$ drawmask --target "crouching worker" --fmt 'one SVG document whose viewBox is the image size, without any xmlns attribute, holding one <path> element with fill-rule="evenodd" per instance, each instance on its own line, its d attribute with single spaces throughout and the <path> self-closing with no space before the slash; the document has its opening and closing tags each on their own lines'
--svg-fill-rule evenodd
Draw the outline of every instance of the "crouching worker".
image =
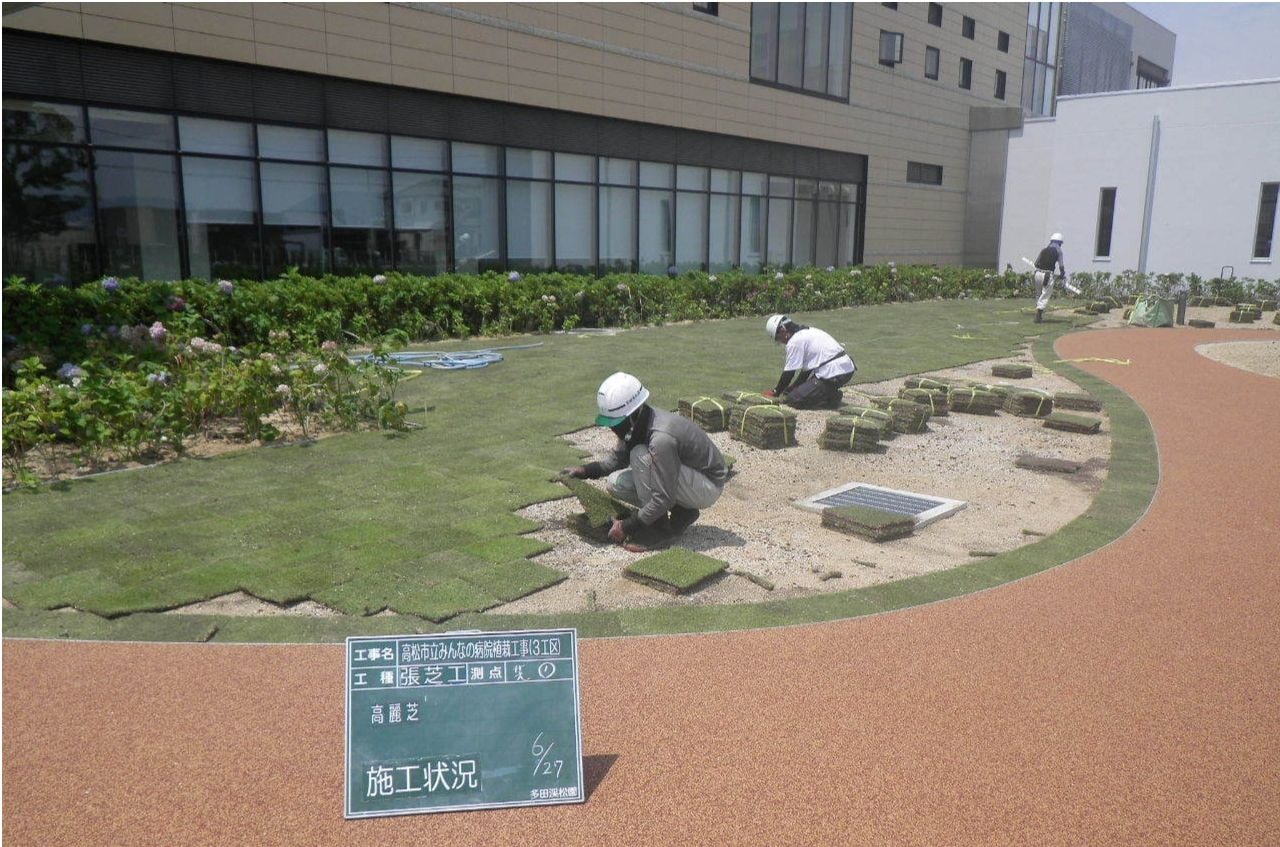
<svg viewBox="0 0 1280 847">
<path fill-rule="evenodd" d="M 856 364 L 840 343 L 827 333 L 819 329 L 799 324 L 786 315 L 775 314 L 766 320 L 766 333 L 770 338 L 786 347 L 784 369 L 775 388 L 764 392 L 767 397 L 780 397 L 783 403 L 798 409 L 833 408 L 838 405 L 841 387 L 849 382 L 856 371 Z"/>
<path fill-rule="evenodd" d="M 696 521 L 701 511 L 717 502 L 729 473 L 721 453 L 705 432 L 690 419 L 647 405 L 648 391 L 635 376 L 618 371 L 603 382 L 597 394 L 598 413 L 596 424 L 610 428 L 619 439 L 612 453 L 585 465 L 563 469 L 565 475 L 587 479 L 608 476 L 607 489 L 613 496 L 639 507 L 638 513 L 624 520 L 615 520 L 608 534 L 611 541 L 623 545 L 629 536 L 647 530 L 646 535 L 667 538 L 676 537 Z"/>
</svg>

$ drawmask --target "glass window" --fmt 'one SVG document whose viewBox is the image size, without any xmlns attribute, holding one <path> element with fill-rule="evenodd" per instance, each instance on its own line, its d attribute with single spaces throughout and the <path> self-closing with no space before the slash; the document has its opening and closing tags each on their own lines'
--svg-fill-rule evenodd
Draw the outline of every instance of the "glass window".
<svg viewBox="0 0 1280 847">
<path fill-rule="evenodd" d="M 595 249 L 596 231 L 595 189 L 588 185 L 558 183 L 555 187 L 555 245 L 556 267 L 562 270 L 578 273 L 593 273 L 596 265 Z"/>
<path fill-rule="evenodd" d="M 177 174 L 175 157 L 170 155 L 116 151 L 98 151 L 95 157 L 95 182 L 106 251 L 104 264 L 107 272 L 122 276 L 132 276 L 148 280 L 176 280 L 182 277 L 181 271 L 177 217 Z"/>
<path fill-rule="evenodd" d="M 816 267 L 825 267 L 838 265 L 839 212 L 839 204 L 830 202 L 819 202 L 817 205 L 816 244 L 814 263 Z"/>
<path fill-rule="evenodd" d="M 401 136 L 391 136 L 392 163 L 394 167 L 438 171 L 447 171 L 447 142 L 441 140 L 416 138 Z"/>
<path fill-rule="evenodd" d="M 842 201 L 849 202 L 857 202 L 859 193 L 859 184 L 843 183 L 840 186 L 840 197 Z"/>
<path fill-rule="evenodd" d="M 742 177 L 742 193 L 757 196 L 762 196 L 766 194 L 767 179 L 764 173 L 743 172 Z"/>
<path fill-rule="evenodd" d="M 1008 53 L 1010 49 L 1010 38 L 1009 33 L 1002 31 L 998 31 L 997 47 L 1000 52 Z"/>
<path fill-rule="evenodd" d="M 826 93 L 845 100 L 849 93 L 848 89 L 850 64 L 852 3 L 831 3 L 830 8 L 830 26 Z"/>
<path fill-rule="evenodd" d="M 449 193 L 447 176 L 395 171 L 393 175 L 394 216 L 396 229 L 396 266 L 399 270 L 430 275 L 448 271 L 448 243 L 447 230 Z"/>
<path fill-rule="evenodd" d="M 794 193 L 795 180 L 789 177 L 775 176 L 769 176 L 769 195 L 773 197 L 791 197 Z"/>
<path fill-rule="evenodd" d="M 325 273 L 328 267 L 325 233 L 327 214 L 326 174 L 323 166 L 264 162 L 260 166 L 263 222 L 263 256 L 265 273 L 274 277 L 294 265 L 305 273 Z"/>
<path fill-rule="evenodd" d="M 379 134 L 344 130 L 330 129 L 328 133 L 328 158 L 331 163 L 386 167 L 388 162 L 386 136 Z"/>
<path fill-rule="evenodd" d="M 1006 96 L 1007 77 L 1005 71 L 997 70 L 995 80 L 995 88 L 994 95 L 997 99 L 1004 100 Z"/>
<path fill-rule="evenodd" d="M 926 47 L 925 58 L 925 69 L 924 74 L 926 78 L 934 80 L 939 79 L 940 57 L 940 50 L 935 47 Z"/>
<path fill-rule="evenodd" d="M 881 30 L 879 42 L 879 64 L 889 67 L 893 67 L 903 61 L 904 47 L 904 39 L 902 33 Z"/>
<path fill-rule="evenodd" d="M 1277 202 L 1277 197 L 1280 192 L 1280 183 L 1262 183 L 1253 254 L 1253 258 L 1263 259 L 1272 258 L 1273 239 L 1275 231 Z"/>
<path fill-rule="evenodd" d="M 253 127 L 251 123 L 183 116 L 179 116 L 178 123 L 181 149 L 186 152 L 193 152 L 252 157 L 255 153 Z"/>
<path fill-rule="evenodd" d="M 770 265 L 779 266 L 787 266 L 790 261 L 790 245 L 792 201 L 788 199 L 770 199 L 768 207 L 768 229 L 767 260 Z"/>
<path fill-rule="evenodd" d="M 637 162 L 633 160 L 602 157 L 600 161 L 600 182 L 618 185 L 635 185 L 637 180 Z"/>
<path fill-rule="evenodd" d="M 663 188 L 671 188 L 674 184 L 674 167 L 670 164 L 651 162 L 639 162 L 639 183 L 642 187 Z"/>
<path fill-rule="evenodd" d="M 676 245 L 676 266 L 681 271 L 706 268 L 708 198 L 706 194 L 690 192 L 677 192 Z"/>
<path fill-rule="evenodd" d="M 520 180 L 508 180 L 506 188 L 507 216 L 507 267 L 519 269 L 550 269 L 551 258 L 553 218 L 551 206 L 552 184 L 548 182 L 535 182 Z"/>
<path fill-rule="evenodd" d="M 696 190 L 705 191 L 708 187 L 708 168 L 680 165 L 676 168 L 676 176 L 677 188 L 687 190 Z"/>
<path fill-rule="evenodd" d="M 452 170 L 456 173 L 485 174 L 499 174 L 499 148 L 494 146 L 457 142 L 452 142 Z"/>
<path fill-rule="evenodd" d="M 849 203 L 841 203 L 839 207 L 839 230 L 838 265 L 845 267 L 857 264 L 860 260 L 860 248 L 857 235 L 857 205 Z"/>
<path fill-rule="evenodd" d="M 1111 247 L 1116 195 L 1116 187 L 1101 188 L 1100 197 L 1095 253 L 1095 257 L 1109 257 L 1111 253 Z"/>
<path fill-rule="evenodd" d="M 750 272 L 760 271 L 765 259 L 766 229 L 765 201 L 762 197 L 746 196 L 742 198 L 741 217 L 740 265 L 743 270 Z"/>
<path fill-rule="evenodd" d="M 935 26 L 942 26 L 943 11 L 941 4 L 935 3 L 929 3 L 927 13 L 928 23 Z"/>
<path fill-rule="evenodd" d="M 770 81 L 777 81 L 777 50 L 779 3 L 752 3 L 751 8 L 751 39 L 750 74 L 754 78 Z"/>
<path fill-rule="evenodd" d="M 500 182 L 496 179 L 469 177 L 456 177 L 453 184 L 454 263 L 456 271 L 474 273 L 503 268 L 500 249 Z"/>
<path fill-rule="evenodd" d="M 963 89 L 970 89 L 972 84 L 972 73 L 973 65 L 972 60 L 965 58 L 961 58 L 959 72 L 959 87 Z"/>
<path fill-rule="evenodd" d="M 777 82 L 783 85 L 800 88 L 803 80 L 804 19 L 806 4 L 800 3 L 782 3 L 779 15 L 779 33 L 778 38 L 779 50 Z"/>
<path fill-rule="evenodd" d="M 89 111 L 90 137 L 93 144 L 99 146 L 114 146 L 160 150 L 171 150 L 175 148 L 174 118 L 170 115 L 91 107 Z"/>
<path fill-rule="evenodd" d="M 83 143 L 85 139 L 83 111 L 81 107 L 62 104 L 9 99 L 3 100 L 3 138 L 8 141 L 27 140 L 72 143 Z"/>
<path fill-rule="evenodd" d="M 636 220 L 636 189 L 604 187 L 600 189 L 599 216 L 600 267 L 603 272 L 616 271 L 631 271 L 635 270 L 637 229 Z"/>
<path fill-rule="evenodd" d="M 740 198 L 736 196 L 722 195 L 711 195 L 710 201 L 709 248 L 709 270 L 713 272 L 727 270 L 737 263 L 738 250 Z"/>
<path fill-rule="evenodd" d="M 563 153 L 557 152 L 554 157 L 555 167 L 555 179 L 562 181 L 595 182 L 595 157 L 587 155 Z"/>
<path fill-rule="evenodd" d="M 320 162 L 324 160 L 324 135 L 321 130 L 261 124 L 258 127 L 259 155 L 265 158 L 287 159 L 311 162 Z"/>
<path fill-rule="evenodd" d="M 388 213 L 389 181 L 387 172 L 383 170 L 332 167 L 330 171 L 332 210 L 333 265 L 335 272 L 375 272 L 392 267 Z"/>
<path fill-rule="evenodd" d="M 710 186 L 712 191 L 739 194 L 741 183 L 741 174 L 737 171 L 712 169 L 710 173 Z"/>
<path fill-rule="evenodd" d="M 943 170 L 941 166 L 937 165 L 909 161 L 907 169 L 907 181 L 914 183 L 941 185 Z"/>
<path fill-rule="evenodd" d="M 967 16 L 962 16 L 962 35 L 964 38 L 971 39 L 975 39 L 976 24 L 975 19 Z"/>
<path fill-rule="evenodd" d="M 817 190 L 816 181 L 799 178 L 796 182 L 796 198 L 793 220 L 792 261 L 795 266 L 813 265 L 814 261 L 813 246 L 815 205 L 813 201 Z"/>
<path fill-rule="evenodd" d="M 245 160 L 219 159 L 185 156 L 182 163 L 189 259 L 192 277 L 210 280 L 225 278 L 235 279 L 256 278 L 260 272 L 257 221 L 257 188 L 254 162 Z"/>
<path fill-rule="evenodd" d="M 546 151 L 511 148 L 506 149 L 506 176 L 511 177 L 518 177 L 536 179 L 551 179 L 551 154 Z"/>
<path fill-rule="evenodd" d="M 82 282 L 98 274 L 95 225 L 87 153 L 75 147 L 40 147 L 7 143 L 4 148 L 3 237 L 3 266 L 5 275 L 20 275 L 31 281 L 54 284 Z M 35 115 L 54 115 L 46 126 L 52 132 L 61 133 L 71 128 L 57 119 L 57 113 L 32 110 Z M 45 118 L 36 116 L 27 126 L 38 129 Z M 10 125 L 10 111 L 5 111 L 6 134 Z"/>
<path fill-rule="evenodd" d="M 826 3 L 807 4 L 805 21 L 803 87 L 811 91 L 826 91 L 828 52 L 830 37 L 830 20 L 831 6 Z"/>
<path fill-rule="evenodd" d="M 641 273 L 664 274 L 673 263 L 674 194 L 670 191 L 642 190 L 640 194 L 639 233 L 639 269 Z"/>
</svg>

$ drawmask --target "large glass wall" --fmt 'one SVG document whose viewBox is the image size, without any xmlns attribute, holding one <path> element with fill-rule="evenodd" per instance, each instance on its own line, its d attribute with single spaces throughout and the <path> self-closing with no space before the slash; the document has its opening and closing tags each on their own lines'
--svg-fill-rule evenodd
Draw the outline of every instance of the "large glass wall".
<svg viewBox="0 0 1280 847">
<path fill-rule="evenodd" d="M 373 274 L 394 269 L 420 274 L 554 268 L 583 273 L 758 270 L 765 265 L 846 265 L 860 260 L 859 184 L 692 165 L 394 135 L 8 99 L 4 103 L 4 271 L 48 283 L 82 282 L 107 273 L 152 279 L 273 277 L 295 267 L 305 273 Z"/>
</svg>

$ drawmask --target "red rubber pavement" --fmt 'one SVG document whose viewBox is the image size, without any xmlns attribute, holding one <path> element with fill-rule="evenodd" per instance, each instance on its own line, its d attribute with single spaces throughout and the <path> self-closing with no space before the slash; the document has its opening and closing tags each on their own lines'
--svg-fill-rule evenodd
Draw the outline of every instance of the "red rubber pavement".
<svg viewBox="0 0 1280 847">
<path fill-rule="evenodd" d="M 7 640 L 4 646 L 4 841 L 12 845 L 643 845 L 1275 845 L 1280 844 L 1280 461 L 1277 457 L 1280 381 L 1220 365 L 1193 353 L 1196 342 L 1265 338 L 1256 332 L 1128 329 L 1068 335 L 1057 344 L 1060 356 L 1131 359 L 1129 367 L 1097 362 L 1079 365 L 1127 391 L 1149 414 L 1159 443 L 1163 477 L 1151 510 L 1125 538 L 1067 565 L 984 593 L 881 616 L 777 630 L 582 642 L 582 702 L 589 796 L 585 804 L 349 821 L 342 820 L 343 658 L 341 645 L 265 646 L 83 643 Z"/>
</svg>

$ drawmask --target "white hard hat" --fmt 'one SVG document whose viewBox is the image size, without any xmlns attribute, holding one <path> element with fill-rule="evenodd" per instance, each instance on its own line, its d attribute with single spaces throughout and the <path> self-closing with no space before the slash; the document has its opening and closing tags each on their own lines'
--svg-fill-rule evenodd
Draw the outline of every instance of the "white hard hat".
<svg viewBox="0 0 1280 847">
<path fill-rule="evenodd" d="M 782 324 L 790 320 L 789 317 L 783 314 L 774 314 L 767 319 L 765 327 L 767 335 L 771 340 L 775 340 L 777 331 Z"/>
<path fill-rule="evenodd" d="M 1052 242 L 1063 242 L 1063 237 L 1061 233 L 1056 232 L 1051 235 L 1050 240 Z"/>
<path fill-rule="evenodd" d="M 596 421 L 597 425 L 611 427 L 618 425 L 646 402 L 650 393 L 635 376 L 622 372 L 617 372 L 605 379 L 599 388 L 597 396 L 598 414 Z"/>
</svg>

